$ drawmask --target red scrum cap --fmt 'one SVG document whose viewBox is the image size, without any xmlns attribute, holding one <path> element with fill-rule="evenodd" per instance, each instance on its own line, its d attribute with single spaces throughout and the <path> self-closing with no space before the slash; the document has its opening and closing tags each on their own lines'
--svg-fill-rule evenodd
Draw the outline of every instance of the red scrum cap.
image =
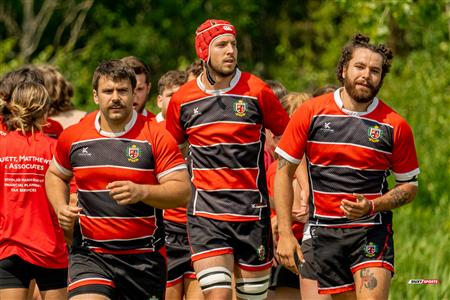
<svg viewBox="0 0 450 300">
<path fill-rule="evenodd" d="M 216 38 L 222 35 L 229 34 L 234 35 L 236 38 L 237 33 L 234 26 L 230 22 L 223 20 L 208 19 L 197 28 L 196 33 L 195 42 L 195 46 L 196 52 L 198 57 L 204 61 L 207 62 L 209 58 L 209 47 L 212 41 Z"/>
</svg>

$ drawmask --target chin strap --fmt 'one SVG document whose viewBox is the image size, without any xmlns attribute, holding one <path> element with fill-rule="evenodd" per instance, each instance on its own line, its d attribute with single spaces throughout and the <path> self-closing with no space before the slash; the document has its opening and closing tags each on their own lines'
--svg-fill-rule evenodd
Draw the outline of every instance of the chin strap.
<svg viewBox="0 0 450 300">
<path fill-rule="evenodd" d="M 209 59 L 208 62 L 205 62 L 206 75 L 207 79 L 208 80 L 210 84 L 214 86 L 216 82 L 212 75 L 210 71 L 209 63 Z"/>
</svg>

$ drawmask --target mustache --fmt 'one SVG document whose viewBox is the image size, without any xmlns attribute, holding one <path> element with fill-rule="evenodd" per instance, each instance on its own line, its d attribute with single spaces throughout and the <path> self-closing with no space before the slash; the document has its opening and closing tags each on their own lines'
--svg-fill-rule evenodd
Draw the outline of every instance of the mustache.
<svg viewBox="0 0 450 300">
<path fill-rule="evenodd" d="M 114 109 L 123 108 L 126 106 L 119 100 L 113 100 L 112 104 L 107 107 L 110 109 Z"/>
</svg>

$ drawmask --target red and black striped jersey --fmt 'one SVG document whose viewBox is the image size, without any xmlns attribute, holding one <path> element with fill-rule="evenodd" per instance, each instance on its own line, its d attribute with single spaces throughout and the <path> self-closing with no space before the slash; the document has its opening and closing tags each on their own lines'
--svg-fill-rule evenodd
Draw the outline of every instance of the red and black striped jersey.
<svg viewBox="0 0 450 300">
<path fill-rule="evenodd" d="M 269 129 L 276 135 L 281 135 L 289 119 L 280 102 L 267 85 L 255 76 L 237 70 L 228 88 L 221 90 L 206 90 L 201 80 L 201 76 L 183 85 L 178 92 L 173 95 L 168 108 L 166 128 L 170 131 L 179 144 L 189 143 L 192 171 L 192 181 L 196 189 L 188 210 L 189 214 L 227 221 L 253 221 L 270 216 L 264 165 L 264 154 L 265 128 Z"/>
<path fill-rule="evenodd" d="M 164 235 L 162 221 L 162 211 L 141 202 L 129 205 L 118 205 L 110 196 L 106 187 L 109 182 L 128 180 L 138 184 L 157 184 L 160 178 L 174 171 L 186 168 L 185 163 L 176 143 L 168 132 L 162 127 L 150 122 L 143 116 L 134 112 L 131 120 L 126 126 L 124 132 L 118 133 L 103 132 L 100 128 L 99 121 L 100 113 L 93 113 L 84 118 L 81 122 L 66 129 L 59 138 L 54 159 L 56 165 L 62 173 L 74 176 L 76 180 L 79 204 L 82 209 L 79 221 L 79 238 L 74 237 L 74 241 L 81 241 L 81 245 L 97 252 L 122 254 L 129 253 L 151 252 L 157 250 L 164 245 Z"/>
<path fill-rule="evenodd" d="M 392 217 L 391 212 L 379 213 L 353 221 L 348 220 L 340 209 L 341 199 L 356 200 L 352 193 L 362 194 L 369 199 L 373 199 L 387 192 L 388 188 L 386 178 L 392 171 L 398 183 L 408 181 L 419 175 L 419 169 L 412 132 L 411 128 L 401 116 L 376 97 L 365 112 L 352 112 L 342 108 L 342 101 L 340 97 L 340 88 L 333 93 L 317 97 L 303 104 L 294 114 L 276 150 L 279 155 L 290 162 L 298 164 L 305 153 L 308 160 L 308 168 L 310 175 L 311 192 L 310 197 L 310 223 L 327 226 L 355 226 L 377 224 L 383 222 L 383 216 L 388 220 Z"/>
</svg>

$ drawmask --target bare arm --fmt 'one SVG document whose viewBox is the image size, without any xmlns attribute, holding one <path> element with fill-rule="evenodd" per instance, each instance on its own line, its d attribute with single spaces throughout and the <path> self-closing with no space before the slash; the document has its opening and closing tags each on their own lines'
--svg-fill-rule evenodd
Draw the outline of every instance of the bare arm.
<svg viewBox="0 0 450 300">
<path fill-rule="evenodd" d="M 342 200 L 341 208 L 349 219 L 356 219 L 375 212 L 384 211 L 388 211 L 402 206 L 412 202 L 417 192 L 417 186 L 410 183 L 404 183 L 398 185 L 387 193 L 371 201 L 367 200 L 363 195 L 355 194 L 357 198 L 357 202 L 353 202 L 348 200 Z"/>
<path fill-rule="evenodd" d="M 54 161 L 50 165 L 45 177 L 45 184 L 47 197 L 53 208 L 57 216 L 59 224 L 64 231 L 66 237 L 70 238 L 72 234 L 73 225 L 78 214 L 81 209 L 76 207 L 69 206 L 69 193 L 70 191 L 69 186 L 70 176 L 67 176 L 60 172 L 54 164 Z"/>
<path fill-rule="evenodd" d="M 179 207 L 186 207 L 187 204 L 191 197 L 191 187 L 188 173 L 186 169 L 182 169 L 170 173 L 162 177 L 159 184 L 151 185 L 137 184 L 130 181 L 117 181 L 109 183 L 106 188 L 110 190 L 111 197 L 121 205 L 125 205 L 134 203 L 141 201 L 156 208 L 165 209 Z"/>
<path fill-rule="evenodd" d="M 303 261 L 303 256 L 299 245 L 293 234 L 291 225 L 292 215 L 293 191 L 292 182 L 297 165 L 293 164 L 280 157 L 274 183 L 274 194 L 275 206 L 277 213 L 278 228 L 279 238 L 277 250 L 277 255 L 279 262 L 295 273 L 298 274 L 297 264 L 294 258 L 294 253 L 297 253 L 298 257 Z"/>
</svg>

